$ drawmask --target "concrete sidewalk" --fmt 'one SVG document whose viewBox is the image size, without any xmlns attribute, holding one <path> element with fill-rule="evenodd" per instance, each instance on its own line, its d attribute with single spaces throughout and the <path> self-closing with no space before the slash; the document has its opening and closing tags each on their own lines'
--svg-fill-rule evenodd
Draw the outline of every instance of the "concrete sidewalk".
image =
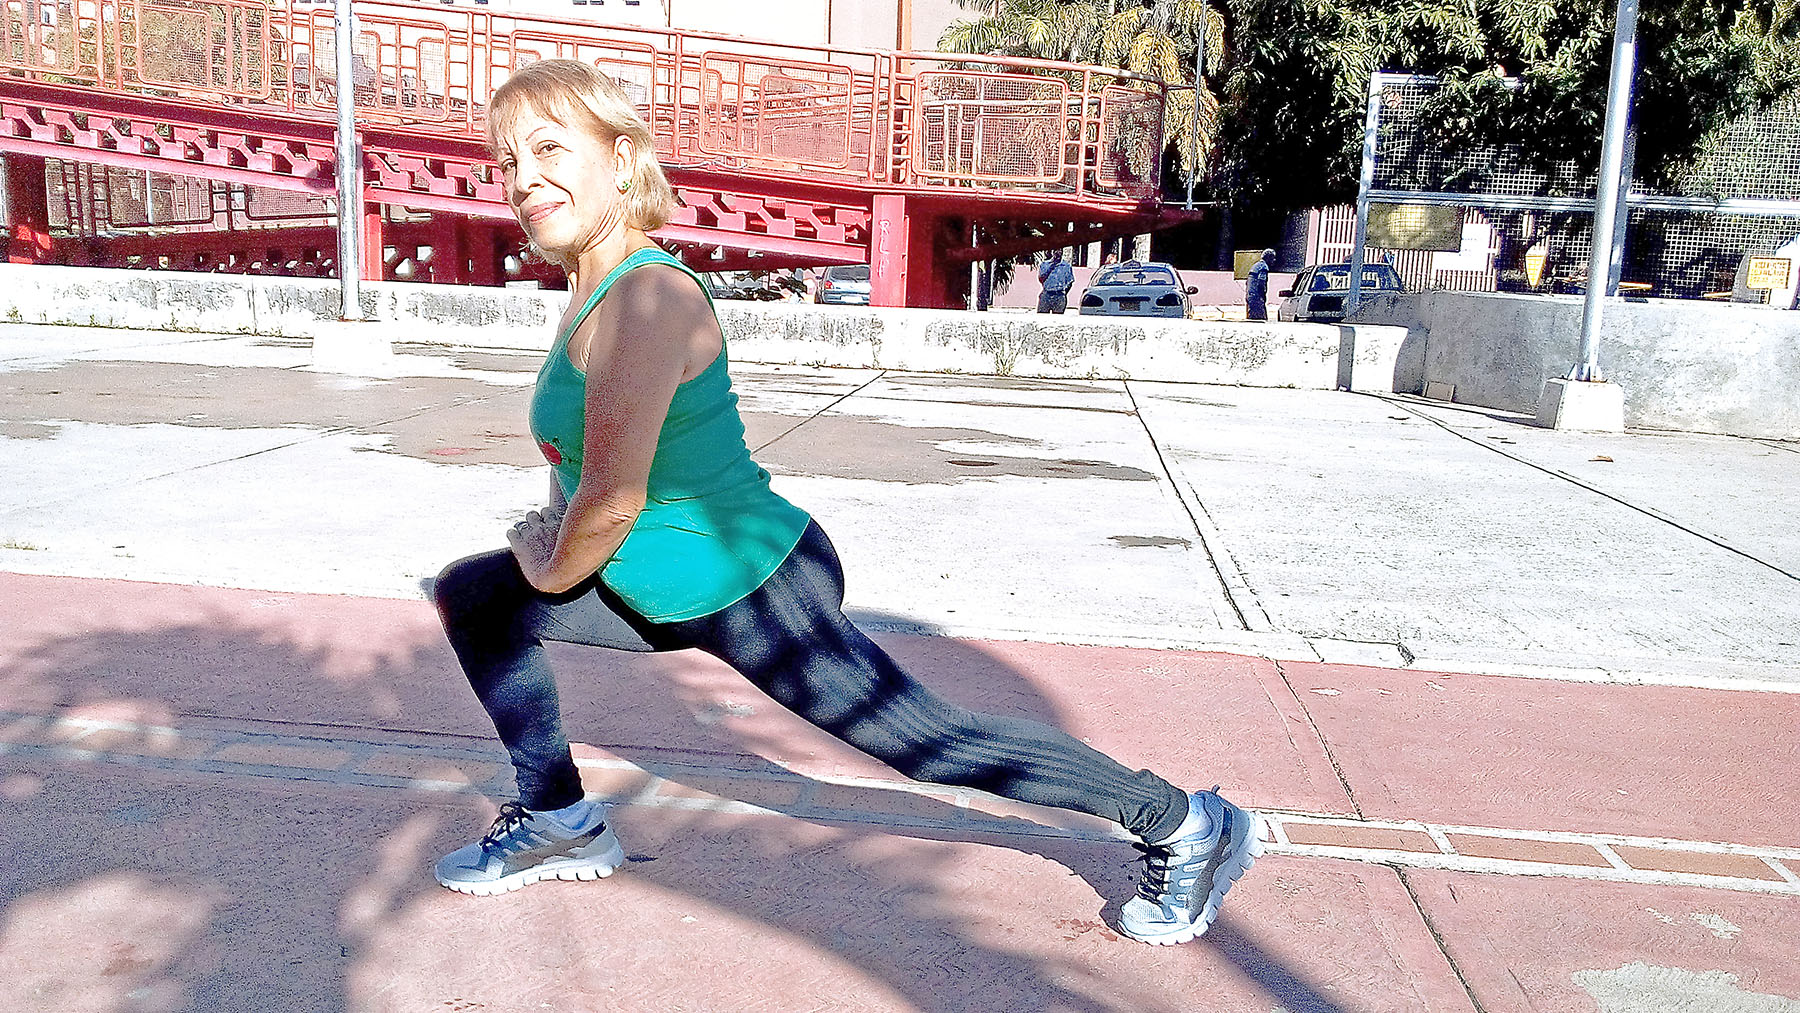
<svg viewBox="0 0 1800 1013">
<path fill-rule="evenodd" d="M 1407 1010 L 1800 1011 L 1800 848 L 1791 817 L 1800 807 L 1800 606 L 1791 445 L 1676 435 L 1577 436 L 1405 398 L 1131 382 L 1044 381 L 796 368 L 735 367 L 752 441 L 782 491 L 820 517 L 846 558 L 852 608 L 918 676 L 962 703 L 1052 721 L 1124 760 L 1199 787 L 1217 783 L 1270 820 L 1276 842 L 1201 944 L 1162 950 L 1122 941 L 1106 925 L 1131 890 L 1132 851 L 1097 822 L 905 781 L 786 714 L 726 669 L 698 656 L 624 657 L 557 647 L 567 717 L 590 788 L 610 795 L 631 862 L 603 884 L 549 884 L 487 901 L 437 889 L 428 864 L 481 829 L 510 774 L 418 590 L 449 558 L 498 545 L 503 528 L 543 495 L 547 476 L 522 426 L 532 360 L 484 349 L 416 350 L 369 377 L 312 371 L 306 346 L 246 338 L 0 326 L 0 796 L 0 848 L 0 1008 L 40 1010 Z"/>
<path fill-rule="evenodd" d="M 1229 648 L 1282 657 L 1634 681 L 1800 688 L 1799 444 L 1675 434 L 1594 435 L 1538 430 L 1515 418 L 1397 396 L 1114 381 L 1053 381 L 742 365 L 734 368 L 753 445 L 780 488 L 836 532 L 850 577 L 850 606 L 892 628 L 1082 642 Z M 422 346 L 385 364 L 381 378 L 310 371 L 306 342 L 0 324 L 0 446 L 11 481 L 0 492 L 0 567 L 22 572 L 133 578 L 282 590 L 409 597 L 450 558 L 496 545 L 505 526 L 545 495 L 546 473 L 522 417 L 537 361 L 528 354 Z"/>
</svg>

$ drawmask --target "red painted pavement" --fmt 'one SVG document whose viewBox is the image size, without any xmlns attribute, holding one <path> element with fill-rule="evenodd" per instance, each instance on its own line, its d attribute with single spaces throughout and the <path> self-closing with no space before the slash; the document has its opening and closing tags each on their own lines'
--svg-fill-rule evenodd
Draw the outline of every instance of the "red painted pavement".
<svg viewBox="0 0 1800 1013">
<path fill-rule="evenodd" d="M 1433 928 L 1447 940 L 1447 949 L 1485 1009 L 1553 1012 L 1593 1009 L 1594 993 L 1578 984 L 1575 975 L 1612 972 L 1636 963 L 1682 971 L 1665 992 L 1646 994 L 1633 1009 L 1781 1011 L 1796 1006 L 1762 1001 L 1735 1007 L 1678 990 L 1691 975 L 1729 974 L 1737 978 L 1736 989 L 1765 996 L 1800 997 L 1800 905 L 1795 899 L 1689 888 L 1474 875 L 1409 869 L 1405 874 Z"/>
<path fill-rule="evenodd" d="M 1103 923 L 1131 889 L 1129 848 L 1057 837 L 913 835 L 882 823 L 821 825 L 790 817 L 624 806 L 613 815 L 634 861 L 603 884 L 547 884 L 496 900 L 453 896 L 430 882 L 429 862 L 479 831 L 492 805 L 466 797 L 221 774 L 161 772 L 18 753 L 0 756 L 0 1008 L 273 1010 L 802 1010 L 1357 1011 L 1474 1009 L 1463 981 L 1487 1011 L 1597 1009 L 1574 976 L 1630 963 L 1731 972 L 1758 991 L 1796 996 L 1794 900 L 1679 888 L 1411 871 L 1355 863 L 1268 857 L 1234 894 L 1221 923 L 1201 944 L 1160 950 L 1117 939 Z M 1368 815 L 1526 828 L 1596 830 L 1793 845 L 1795 696 L 1541 682 L 1268 662 L 1222 655 L 894 637 L 884 641 L 925 680 L 965 704 L 1053 721 L 1121 758 L 1192 784 L 1228 783 L 1253 806 L 1347 812 L 1339 770 Z M 103 713 L 158 724 L 206 717 L 289 721 L 328 744 L 336 726 L 489 735 L 424 603 L 0 574 L 0 698 L 11 711 Z M 624 757 L 671 749 L 740 769 L 779 760 L 803 773 L 891 775 L 780 710 L 719 665 L 696 656 L 631 657 L 557 647 L 571 731 Z"/>
<path fill-rule="evenodd" d="M 1581 684 L 1525 679 L 1284 663 L 1284 670 L 1326 740 L 1365 814 L 1371 818 L 1418 819 L 1463 825 L 1610 833 L 1789 847 L 1800 844 L 1800 695 L 1717 691 L 1674 687 Z M 1336 689 L 1337 695 L 1314 694 L 1313 689 Z"/>
</svg>

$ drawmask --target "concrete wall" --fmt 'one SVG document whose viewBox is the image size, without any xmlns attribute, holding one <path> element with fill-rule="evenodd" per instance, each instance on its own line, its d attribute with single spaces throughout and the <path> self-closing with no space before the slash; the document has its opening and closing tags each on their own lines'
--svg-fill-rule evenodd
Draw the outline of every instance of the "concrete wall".
<svg viewBox="0 0 1800 1013">
<path fill-rule="evenodd" d="M 1392 391 L 1395 361 L 1406 333 L 1398 328 L 1155 320 L 906 309 L 867 309 L 767 303 L 720 303 L 720 317 L 737 360 L 1065 378 L 1115 378 L 1328 389 L 1354 385 L 1357 389 Z"/>
<path fill-rule="evenodd" d="M 1068 378 L 1115 378 L 1328 389 L 1392 390 L 1406 330 L 1394 327 L 1232 323 L 902 309 L 884 309 L 722 301 L 718 311 L 735 361 Z M 347 329 L 382 341 L 546 350 L 567 298 L 562 292 L 374 282 L 362 286 L 362 305 L 369 324 L 338 324 L 338 286 L 334 281 L 0 264 L 0 321 L 318 338 L 341 338 Z"/>
<path fill-rule="evenodd" d="M 1747 306 L 1666 300 L 1615 302 L 1607 307 L 1601 341 L 1601 365 L 1604 375 L 1624 389 L 1628 426 L 1783 439 L 1800 439 L 1800 315 Z M 1579 343 L 1581 298 L 1489 293 L 1429 292 L 1377 298 L 1356 315 L 1359 322 L 1395 325 L 1409 329 L 1396 363 L 1396 389 L 1421 393 L 1427 382 L 1453 385 L 1456 402 L 1527 413 L 1535 412 L 1545 379 L 1566 374 L 1575 359 Z"/>
</svg>

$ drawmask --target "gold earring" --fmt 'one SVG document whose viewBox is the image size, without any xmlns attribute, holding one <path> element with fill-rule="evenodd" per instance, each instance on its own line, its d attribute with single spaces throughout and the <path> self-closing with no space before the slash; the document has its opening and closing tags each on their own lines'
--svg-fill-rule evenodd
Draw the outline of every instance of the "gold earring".
<svg viewBox="0 0 1800 1013">
<path fill-rule="evenodd" d="M 617 183 L 618 191 L 622 194 L 627 193 L 631 187 L 631 180 L 628 178 L 622 179 Z"/>
</svg>

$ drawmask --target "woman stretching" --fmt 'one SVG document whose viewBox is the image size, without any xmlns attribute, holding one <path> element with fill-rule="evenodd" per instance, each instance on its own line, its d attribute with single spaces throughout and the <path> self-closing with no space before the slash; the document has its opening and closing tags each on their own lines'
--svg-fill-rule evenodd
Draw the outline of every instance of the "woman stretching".
<svg viewBox="0 0 1800 1013">
<path fill-rule="evenodd" d="M 1148 771 L 1133 771 L 1060 731 L 1031 721 L 977 714 L 949 704 L 920 685 L 842 615 L 843 575 L 830 541 L 806 513 L 775 494 L 747 451 L 718 322 L 702 282 L 645 235 L 666 222 L 675 203 L 646 126 L 618 84 L 583 62 L 543 61 L 521 68 L 492 96 L 486 137 L 503 175 L 507 199 L 534 247 L 568 271 L 572 296 L 530 402 L 530 427 L 555 472 L 551 504 L 510 529 L 510 548 L 456 561 L 437 580 L 434 596 L 455 654 L 513 761 L 519 791 L 482 838 L 441 859 L 435 877 L 449 889 L 488 896 L 545 879 L 591 879 L 609 875 L 624 858 L 599 802 L 585 797 L 563 728 L 544 639 L 640 652 L 696 648 L 718 657 L 799 716 L 914 779 L 986 790 L 1010 799 L 1101 815 L 1141 838 L 1146 868 L 1139 893 L 1123 906 L 1120 928 L 1132 938 L 1163 945 L 1193 939 L 1212 923 L 1226 892 L 1262 851 L 1256 821 L 1214 792 L 1186 793 Z"/>
</svg>

